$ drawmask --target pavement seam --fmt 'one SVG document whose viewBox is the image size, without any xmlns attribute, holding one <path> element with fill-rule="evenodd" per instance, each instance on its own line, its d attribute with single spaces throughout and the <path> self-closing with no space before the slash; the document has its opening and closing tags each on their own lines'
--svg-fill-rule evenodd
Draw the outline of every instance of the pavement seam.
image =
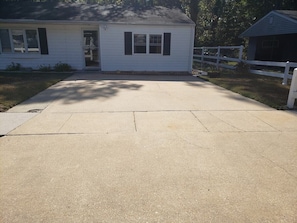
<svg viewBox="0 0 297 223">
<path fill-rule="evenodd" d="M 192 109 L 190 112 L 201 125 L 205 128 L 207 132 L 211 132 L 210 131 L 200 120 L 193 112 Z"/>
<path fill-rule="evenodd" d="M 242 129 L 240 129 L 233 125 L 229 123 L 228 123 L 219 117 L 213 114 L 209 111 L 208 112 L 209 114 L 214 117 L 218 119 L 224 123 L 236 129 L 240 132 L 247 132 Z"/>
<path fill-rule="evenodd" d="M 137 132 L 137 128 L 136 119 L 135 112 L 133 112 L 134 126 L 135 132 Z"/>
<path fill-rule="evenodd" d="M 8 137 L 35 136 L 39 136 L 64 135 L 104 135 L 117 134 L 121 134 L 125 135 L 126 133 L 122 133 L 117 132 L 113 133 L 107 132 L 87 132 L 89 133 L 83 132 L 59 132 L 50 132 L 46 133 L 21 133 L 13 134 L 15 133 L 4 135 L 0 135 L 0 137 Z M 263 133 L 276 133 L 274 130 L 273 132 L 267 131 L 227 131 L 227 133 L 241 134 L 256 133 L 260 134 Z M 225 134 L 225 132 L 219 131 L 187 131 L 185 132 L 194 133 L 194 132 L 201 133 L 211 134 L 214 133 Z M 153 131 L 155 132 L 169 132 L 167 131 Z M 134 134 L 132 133 L 127 133 L 128 134 Z M 151 133 L 152 131 L 151 131 L 147 133 Z M 137 132 L 135 133 L 140 133 L 138 132 Z"/>
<path fill-rule="evenodd" d="M 250 112 L 252 111 L 247 111 L 250 115 L 262 122 L 266 124 L 272 128 L 279 132 L 283 132 L 281 130 L 276 128 L 270 124 L 261 119 L 255 115 Z"/>
<path fill-rule="evenodd" d="M 79 133 L 32 133 L 16 134 L 9 134 L 5 136 L 8 137 L 18 137 L 35 136 L 49 136 L 66 135 L 98 135 L 98 133 L 83 133 L 77 132 Z M 107 133 L 101 133 L 104 134 L 109 134 Z"/>
<path fill-rule="evenodd" d="M 77 113 L 126 113 L 135 112 L 139 113 L 152 112 L 190 112 L 188 111 L 197 112 L 217 112 L 224 111 L 229 112 L 227 111 L 233 112 L 248 111 L 246 110 L 207 110 L 199 109 L 195 110 L 191 109 L 186 109 L 182 110 L 132 110 L 114 111 L 97 111 L 93 112 L 85 111 L 87 112 L 77 111 L 72 111 L 70 112 L 74 114 Z M 260 111 L 258 112 L 265 111 L 271 111 L 269 110 L 247 110 L 250 112 L 255 112 Z M 69 112 L 50 112 L 56 114 L 65 113 L 71 113 Z"/>
<path fill-rule="evenodd" d="M 189 145 L 193 146 L 200 149 L 206 150 L 210 150 L 212 148 L 208 147 L 204 147 L 195 143 L 192 142 L 184 138 L 177 133 L 179 132 L 174 132 L 177 138 L 178 138 Z"/>
<path fill-rule="evenodd" d="M 294 175 L 287 170 L 283 167 L 277 163 L 267 157 L 262 154 L 258 152 L 257 153 L 258 155 L 264 159 L 271 163 L 275 166 L 281 169 L 287 174 L 293 178 L 293 179 L 297 181 L 297 176 Z"/>
<path fill-rule="evenodd" d="M 72 112 L 71 115 L 69 117 L 62 125 L 58 130 L 57 132 L 60 133 L 61 130 L 71 118 L 73 116 Z"/>
<path fill-rule="evenodd" d="M 68 135 L 86 135 L 84 136 L 93 135 L 107 135 L 116 134 L 120 134 L 122 133 L 115 133 L 105 132 L 99 133 L 93 132 L 95 133 L 76 132 L 70 132 L 66 133 L 23 133 L 13 134 L 3 135 L 3 137 L 19 137 L 36 136 L 51 136 Z M 126 134 L 122 134 L 124 135 L 126 135 Z M 130 133 L 126 133 L 128 134 Z M 132 132 L 131 134 L 133 134 Z"/>
<path fill-rule="evenodd" d="M 287 170 L 286 169 L 275 162 L 266 157 L 261 154 L 259 154 L 262 158 L 270 162 L 277 167 L 281 169 L 287 174 L 292 177 L 295 181 L 297 181 L 297 177 L 296 176 L 292 174 Z"/>
</svg>

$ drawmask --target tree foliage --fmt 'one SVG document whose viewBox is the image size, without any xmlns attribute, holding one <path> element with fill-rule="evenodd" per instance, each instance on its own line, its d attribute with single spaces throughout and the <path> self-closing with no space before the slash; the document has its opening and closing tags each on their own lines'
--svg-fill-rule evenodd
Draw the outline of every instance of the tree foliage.
<svg viewBox="0 0 297 223">
<path fill-rule="evenodd" d="M 238 37 L 241 33 L 272 10 L 297 10 L 297 0 L 265 0 L 261 1 L 255 0 L 200 0 L 199 5 L 199 11 L 196 23 L 197 24 L 195 41 L 197 45 L 215 46 L 220 45 L 233 45 L 244 44 L 244 40 Z"/>
<path fill-rule="evenodd" d="M 152 6 L 159 5 L 169 7 L 176 7 L 182 9 L 196 24 L 196 31 L 195 46 L 235 45 L 242 44 L 244 40 L 238 37 L 240 33 L 241 33 L 262 17 L 272 10 L 297 10 L 297 0 L 261 0 L 263 1 L 255 0 L 60 0 L 60 2 L 72 2 L 89 3 L 108 4 L 131 5 L 137 5 Z M 12 1 L 16 2 L 19 1 L 44 2 L 49 1 L 53 2 L 59 0 L 0 0 L 1 1 Z"/>
</svg>

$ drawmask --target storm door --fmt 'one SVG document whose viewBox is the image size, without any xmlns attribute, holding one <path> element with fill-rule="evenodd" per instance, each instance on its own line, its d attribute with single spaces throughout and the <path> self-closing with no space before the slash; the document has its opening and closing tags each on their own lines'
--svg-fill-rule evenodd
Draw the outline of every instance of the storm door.
<svg viewBox="0 0 297 223">
<path fill-rule="evenodd" d="M 95 68 L 99 68 L 99 56 L 98 37 L 98 31 L 94 30 L 84 30 L 83 33 L 84 52 L 85 66 L 86 68 L 90 68 L 94 67 Z"/>
</svg>

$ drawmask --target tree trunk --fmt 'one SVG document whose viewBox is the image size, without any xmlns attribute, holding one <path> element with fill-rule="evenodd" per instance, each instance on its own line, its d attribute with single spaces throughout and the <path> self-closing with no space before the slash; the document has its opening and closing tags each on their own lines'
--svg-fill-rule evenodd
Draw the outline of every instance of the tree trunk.
<svg viewBox="0 0 297 223">
<path fill-rule="evenodd" d="M 190 16 L 192 20 L 196 23 L 197 23 L 198 13 L 198 9 L 199 11 L 198 6 L 199 0 L 191 0 L 190 3 Z"/>
</svg>

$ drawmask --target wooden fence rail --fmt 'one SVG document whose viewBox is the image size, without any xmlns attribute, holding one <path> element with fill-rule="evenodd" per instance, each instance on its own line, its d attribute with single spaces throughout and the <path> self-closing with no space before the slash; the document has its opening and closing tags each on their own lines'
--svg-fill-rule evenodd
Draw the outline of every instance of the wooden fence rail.
<svg viewBox="0 0 297 223">
<path fill-rule="evenodd" d="M 245 60 L 243 58 L 243 54 L 244 46 L 219 46 L 217 47 L 194 47 L 193 61 L 196 62 L 208 64 L 216 66 L 217 70 L 220 67 L 230 69 L 236 69 L 236 64 L 232 65 L 228 62 L 238 62 L 236 63 L 242 62 L 251 65 L 252 68 L 250 70 L 251 73 L 256 74 L 269 76 L 281 78 L 283 79 L 282 84 L 287 85 L 288 79 L 292 79 L 292 76 L 290 72 L 292 68 L 297 68 L 297 62 L 277 62 L 267 61 Z M 285 70 L 282 72 L 274 72 L 268 67 L 279 67 Z M 231 56 L 226 53 L 226 49 L 227 50 L 231 51 Z"/>
</svg>

